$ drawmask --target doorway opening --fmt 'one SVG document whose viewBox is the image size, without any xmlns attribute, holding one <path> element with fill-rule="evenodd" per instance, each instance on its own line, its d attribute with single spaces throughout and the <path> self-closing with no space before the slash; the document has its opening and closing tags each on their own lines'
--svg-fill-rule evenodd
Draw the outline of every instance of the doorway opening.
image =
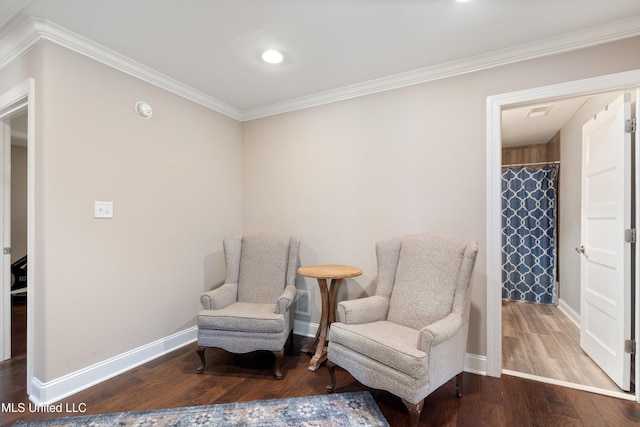
<svg viewBox="0 0 640 427">
<path fill-rule="evenodd" d="M 3 154 L 0 166 L 0 178 L 2 182 L 1 205 L 3 221 L 0 225 L 0 239 L 3 249 L 3 257 L 0 266 L 0 316 L 2 320 L 0 330 L 0 361 L 10 359 L 15 351 L 20 353 L 20 358 L 26 359 L 26 387 L 28 395 L 32 396 L 34 372 L 34 336 L 35 312 L 34 276 L 35 228 L 34 132 L 35 112 L 33 97 L 35 86 L 35 79 L 29 79 L 4 94 L 0 94 L 0 144 Z M 19 331 L 12 335 L 12 322 L 15 327 L 17 322 L 21 323 Z M 26 255 L 28 262 L 28 269 L 23 259 Z M 12 224 L 12 213 L 16 218 L 16 222 Z M 20 304 L 20 299 L 26 300 L 26 304 Z M 14 310 L 14 300 L 18 309 Z M 12 233 L 15 238 L 12 242 Z"/>
<path fill-rule="evenodd" d="M 564 99 L 503 109 L 502 114 L 503 222 L 503 237 L 506 241 L 503 248 L 502 355 L 502 371 L 509 375 L 541 377 L 615 393 L 624 393 L 589 356 L 580 346 L 581 276 L 581 254 L 577 250 L 585 240 L 581 237 L 581 194 L 582 126 L 622 94 L 619 91 L 590 96 Z M 545 169 L 559 167 L 556 181 L 548 185 Z M 506 271 L 513 268 L 514 259 L 522 273 Z M 515 213 L 513 207 L 526 212 Z"/>
<path fill-rule="evenodd" d="M 10 169 L 11 191 L 10 199 L 11 219 L 11 257 L 11 292 L 11 359 L 24 359 L 26 355 L 27 303 L 27 278 L 28 268 L 27 245 L 27 206 L 28 148 L 27 144 L 28 136 L 28 115 L 25 107 L 24 111 L 10 119 L 11 155 Z"/>
<path fill-rule="evenodd" d="M 640 70 L 625 73 L 546 87 L 514 93 L 489 97 L 487 101 L 487 118 L 488 122 L 487 149 L 487 267 L 487 375 L 499 377 L 503 372 L 503 361 L 502 357 L 503 339 L 502 265 L 501 206 L 501 175 L 503 139 L 503 111 L 527 106 L 531 110 L 549 104 L 553 104 L 562 100 L 584 97 L 594 97 L 607 96 L 609 92 L 614 92 L 634 89 L 640 85 Z M 563 284 L 561 279 L 559 286 L 560 298 L 560 307 L 571 315 L 571 289 L 564 290 L 569 294 L 569 304 L 563 305 Z M 640 401 L 640 396 L 636 387 L 635 395 L 619 392 L 603 393 Z M 567 159 L 561 158 L 561 181 L 569 178 L 564 164 Z M 571 269 L 563 271 L 563 251 L 560 251 L 560 265 L 559 277 L 563 277 L 563 273 L 571 274 Z M 634 331 L 638 331 L 638 305 L 636 292 L 635 297 L 635 310 Z M 563 235 L 560 231 L 560 245 L 571 245 L 571 239 Z M 572 386 L 567 380 L 549 380 L 561 385 Z M 560 205 L 566 196 L 560 189 Z M 595 391 L 593 387 L 583 386 L 575 387 Z M 534 374 L 523 374 L 533 378 L 543 380 Z M 570 326 L 572 322 L 562 314 Z M 634 382 L 637 384 L 638 371 Z M 564 220 L 560 216 L 560 224 Z M 565 252 L 564 257 L 570 257 Z"/>
</svg>

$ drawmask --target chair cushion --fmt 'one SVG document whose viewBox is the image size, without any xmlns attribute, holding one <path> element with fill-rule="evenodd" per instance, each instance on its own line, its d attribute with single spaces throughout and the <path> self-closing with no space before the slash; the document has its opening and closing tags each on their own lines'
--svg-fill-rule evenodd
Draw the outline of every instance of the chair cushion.
<svg viewBox="0 0 640 427">
<path fill-rule="evenodd" d="M 465 241 L 445 235 L 434 234 L 411 236 L 404 239 L 400 251 L 394 286 L 390 300 L 390 306 L 387 320 L 417 329 L 421 328 L 441 319 L 451 312 L 458 277 L 465 249 Z"/>
<path fill-rule="evenodd" d="M 252 303 L 275 303 L 284 290 L 285 286 L 289 255 L 289 249 L 290 237 L 273 233 L 266 232 L 245 235 L 242 240 L 238 289 L 238 301 Z"/>
<path fill-rule="evenodd" d="M 356 324 L 346 324 L 339 322 L 334 322 L 331 326 L 329 332 L 330 346 L 334 342 L 351 349 L 355 352 L 375 360 L 414 378 L 420 378 L 427 374 L 428 357 L 426 353 L 417 349 L 419 331 L 409 327 L 387 321 L 377 321 L 372 323 Z"/>
<path fill-rule="evenodd" d="M 284 314 L 275 314 L 276 304 L 261 304 L 237 302 L 219 310 L 201 310 L 197 318 L 197 325 L 199 329 L 251 332 L 278 333 L 283 331 L 285 327 L 285 323 Z"/>
</svg>

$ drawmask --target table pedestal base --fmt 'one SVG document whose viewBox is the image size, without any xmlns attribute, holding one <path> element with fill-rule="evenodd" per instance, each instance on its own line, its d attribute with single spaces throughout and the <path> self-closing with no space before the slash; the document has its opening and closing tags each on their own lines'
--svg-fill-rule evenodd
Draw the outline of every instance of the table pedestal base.
<svg viewBox="0 0 640 427">
<path fill-rule="evenodd" d="M 330 324 L 335 321 L 335 307 L 337 295 L 342 279 L 332 279 L 328 287 L 326 278 L 317 278 L 322 301 L 322 310 L 321 321 L 314 339 L 309 343 L 303 346 L 301 351 L 313 355 L 308 370 L 315 371 L 327 360 L 327 337 Z"/>
<path fill-rule="evenodd" d="M 327 358 L 327 354 L 326 350 L 322 351 L 321 350 L 321 354 L 317 354 L 316 348 L 318 348 L 317 343 L 317 338 L 306 344 L 302 347 L 301 351 L 312 356 L 308 370 L 315 371 L 325 362 Z"/>
<path fill-rule="evenodd" d="M 321 297 L 322 305 L 322 312 L 319 327 L 313 340 L 303 346 L 301 350 L 302 352 L 313 355 L 308 369 L 315 372 L 327 359 L 327 337 L 330 325 L 336 320 L 335 309 L 338 290 L 343 278 L 354 277 L 363 273 L 360 270 L 354 267 L 335 265 L 319 265 L 302 267 L 297 271 L 302 275 L 309 277 L 313 277 L 317 279 Z M 326 284 L 328 279 L 331 279 L 330 285 Z"/>
</svg>

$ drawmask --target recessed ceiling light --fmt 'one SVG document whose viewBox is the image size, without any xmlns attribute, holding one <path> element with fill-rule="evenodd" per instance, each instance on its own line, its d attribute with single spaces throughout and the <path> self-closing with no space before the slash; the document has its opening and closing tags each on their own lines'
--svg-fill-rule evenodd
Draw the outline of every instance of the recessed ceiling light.
<svg viewBox="0 0 640 427">
<path fill-rule="evenodd" d="M 270 49 L 271 50 L 266 50 L 262 55 L 262 59 L 266 62 L 270 64 L 278 64 L 282 62 L 283 60 L 283 56 L 280 52 L 276 50 Z"/>
</svg>

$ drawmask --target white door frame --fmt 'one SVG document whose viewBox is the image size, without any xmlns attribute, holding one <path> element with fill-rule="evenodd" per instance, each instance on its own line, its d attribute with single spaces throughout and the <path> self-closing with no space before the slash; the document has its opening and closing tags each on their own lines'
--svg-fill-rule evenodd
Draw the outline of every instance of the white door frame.
<svg viewBox="0 0 640 427">
<path fill-rule="evenodd" d="M 0 125 L 4 126 L 4 120 L 9 119 L 13 113 L 26 107 L 28 116 L 27 131 L 27 193 L 27 254 L 29 266 L 27 270 L 27 341 L 26 345 L 27 351 L 26 357 L 27 363 L 26 369 L 27 373 L 27 394 L 32 395 L 32 381 L 34 377 L 34 329 L 36 313 L 34 309 L 37 296 L 34 291 L 35 265 L 36 265 L 35 250 L 35 151 L 35 79 L 29 79 L 0 96 Z M 4 307 L 10 306 L 10 284 L 1 286 L 0 304 Z M 6 326 L 0 329 L 0 342 L 4 342 L 6 333 Z M 4 186 L 4 177 L 0 177 L 2 181 Z M 10 144 L 10 140 L 4 142 Z"/>
<path fill-rule="evenodd" d="M 501 261 L 501 208 L 500 183 L 502 138 L 501 137 L 501 114 L 503 108 L 573 97 L 623 90 L 634 90 L 640 86 L 640 70 L 625 72 L 520 91 L 490 96 L 487 99 L 486 172 L 487 219 L 486 228 L 487 316 L 487 355 L 486 372 L 488 376 L 501 377 L 502 365 Z M 640 330 L 640 292 L 636 292 L 635 311 L 635 339 L 637 343 Z M 639 209 L 640 199 L 640 189 L 636 188 L 636 213 Z M 640 403 L 640 387 L 636 387 L 636 400 Z M 640 383 L 640 370 L 636 369 L 636 384 Z M 640 272 L 636 271 L 635 284 Z M 636 151 L 636 160 L 639 157 Z"/>
</svg>

